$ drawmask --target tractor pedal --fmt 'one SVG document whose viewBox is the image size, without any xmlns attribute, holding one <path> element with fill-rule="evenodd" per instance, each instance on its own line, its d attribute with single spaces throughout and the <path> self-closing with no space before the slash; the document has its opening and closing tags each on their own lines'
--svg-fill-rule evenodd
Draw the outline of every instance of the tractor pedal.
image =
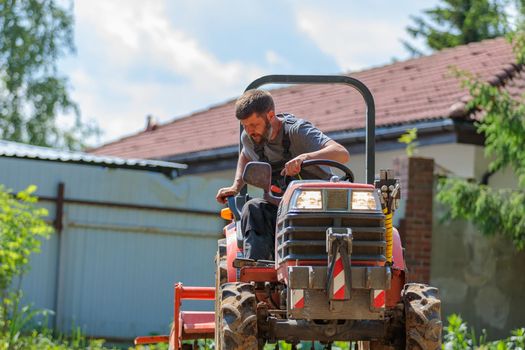
<svg viewBox="0 0 525 350">
<path fill-rule="evenodd" d="M 274 266 L 275 262 L 272 260 L 256 260 L 245 258 L 235 258 L 233 262 L 233 267 L 237 268 L 248 267 L 256 267 L 254 266 L 261 267 L 269 267 Z"/>
<path fill-rule="evenodd" d="M 275 265 L 275 261 L 273 260 L 257 260 L 256 262 L 256 266 L 259 266 L 270 267 Z"/>
<path fill-rule="evenodd" d="M 257 262 L 256 260 L 245 258 L 238 258 L 240 257 L 233 259 L 233 267 L 237 268 L 241 268 L 247 266 L 256 266 Z"/>
</svg>

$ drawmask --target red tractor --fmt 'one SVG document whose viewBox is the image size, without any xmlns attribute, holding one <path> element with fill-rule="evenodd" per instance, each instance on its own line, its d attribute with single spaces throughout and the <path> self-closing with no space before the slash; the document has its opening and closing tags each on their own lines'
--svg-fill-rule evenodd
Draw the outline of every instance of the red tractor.
<svg viewBox="0 0 525 350">
<path fill-rule="evenodd" d="M 262 190 L 265 199 L 278 205 L 278 214 L 275 232 L 275 261 L 254 261 L 242 258 L 243 239 L 239 223 L 241 208 L 248 198 L 244 189 L 239 196 L 229 198 L 227 207 L 221 215 L 231 221 L 224 229 L 225 238 L 219 240 L 216 261 L 216 287 L 186 287 L 179 283 L 175 288 L 175 316 L 170 336 L 136 338 L 136 343 L 169 342 L 172 350 L 188 347 L 182 340 L 210 337 L 215 337 L 215 350 L 259 350 L 266 344 L 284 340 L 294 345 L 302 341 L 319 341 L 328 347 L 335 341 L 354 341 L 362 349 L 440 349 L 442 328 L 438 290 L 427 285 L 414 283 L 405 284 L 406 269 L 399 232 L 392 226 L 392 216 L 400 200 L 399 181 L 393 177 L 390 170 L 380 170 L 378 179 L 374 179 L 374 102 L 370 91 L 358 80 L 345 76 L 274 76 L 262 77 L 251 84 L 247 90 L 269 83 L 326 83 L 346 84 L 356 89 L 363 97 L 367 106 L 366 139 L 366 184 L 354 183 L 354 174 L 345 165 L 329 160 L 304 161 L 303 167 L 318 165 L 339 169 L 340 176 L 335 175 L 329 180 L 293 180 L 280 198 L 272 195 L 270 182 L 272 169 L 268 163 L 252 162 L 246 166 L 243 176 L 245 182 Z M 180 312 L 181 299 L 215 299 L 215 312 Z"/>
</svg>

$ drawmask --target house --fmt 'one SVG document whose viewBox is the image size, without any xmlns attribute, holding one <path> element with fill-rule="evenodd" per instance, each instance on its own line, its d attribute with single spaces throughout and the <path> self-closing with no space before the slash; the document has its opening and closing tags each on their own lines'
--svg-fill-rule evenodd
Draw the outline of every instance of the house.
<svg viewBox="0 0 525 350">
<path fill-rule="evenodd" d="M 517 65 L 510 45 L 503 37 L 441 51 L 432 55 L 356 72 L 349 74 L 365 83 L 374 94 L 376 109 L 376 168 L 392 168 L 392 160 L 404 156 L 404 147 L 396 139 L 408 129 L 418 128 L 418 156 L 433 159 L 434 163 L 429 174 L 437 172 L 479 181 L 487 172 L 489 160 L 484 157 L 483 137 L 477 133 L 474 123 L 481 115 L 477 112 L 466 109 L 469 96 L 454 73 L 457 69 L 469 71 L 482 80 L 507 90 L 516 96 L 525 92 L 525 81 L 521 66 Z M 472 225 L 464 222 L 443 223 L 438 220 L 442 208 L 431 200 L 426 204 L 421 204 L 417 213 L 399 213 L 404 218 L 432 211 L 430 222 L 419 220 L 433 234 L 418 241 L 430 243 L 429 249 L 415 245 L 406 251 L 423 260 L 421 277 L 428 276 L 428 281 L 440 288 L 443 300 L 443 315 L 458 312 L 477 329 L 486 328 L 491 336 L 508 336 L 508 330 L 525 325 L 525 303 L 518 295 L 525 286 L 525 276 L 519 272 L 519 266 L 525 263 L 525 254 L 514 250 L 511 244 L 497 237 L 482 237 Z M 234 101 L 232 100 L 104 145 L 91 151 L 95 154 L 128 157 L 142 157 L 188 163 L 187 176 L 220 179 L 228 186 L 233 177 L 238 151 L 239 125 L 234 116 Z M 326 133 L 349 149 L 351 156 L 349 165 L 356 175 L 356 181 L 364 181 L 364 103 L 356 92 L 346 86 L 318 85 L 295 85 L 272 90 L 278 112 L 288 112 L 309 120 Z M 501 172 L 490 177 L 490 186 L 507 187 L 517 184 L 511 172 Z M 432 199 L 432 189 L 425 196 Z M 401 231 L 402 237 L 408 233 Z"/>
</svg>

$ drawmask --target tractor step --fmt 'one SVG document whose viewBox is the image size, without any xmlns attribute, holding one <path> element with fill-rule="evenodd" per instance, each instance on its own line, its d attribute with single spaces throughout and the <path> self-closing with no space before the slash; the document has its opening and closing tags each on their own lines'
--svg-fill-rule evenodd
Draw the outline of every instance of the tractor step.
<svg viewBox="0 0 525 350">
<path fill-rule="evenodd" d="M 245 258 L 235 258 L 233 261 L 233 266 L 236 268 L 240 268 L 249 266 L 252 267 L 273 267 L 276 263 L 272 260 L 256 260 Z"/>
<path fill-rule="evenodd" d="M 213 334 L 215 329 L 215 312 L 186 311 L 180 313 L 181 322 L 184 334 Z"/>
</svg>

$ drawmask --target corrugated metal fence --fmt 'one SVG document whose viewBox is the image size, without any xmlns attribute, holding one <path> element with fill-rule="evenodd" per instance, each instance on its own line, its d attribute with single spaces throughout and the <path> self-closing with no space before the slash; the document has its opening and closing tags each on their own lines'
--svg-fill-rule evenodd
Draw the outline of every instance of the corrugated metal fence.
<svg viewBox="0 0 525 350">
<path fill-rule="evenodd" d="M 213 285 L 213 260 L 217 241 L 224 222 L 218 216 L 219 207 L 209 195 L 225 184 L 225 180 L 200 177 L 186 177 L 170 180 L 161 174 L 125 169 L 110 169 L 99 166 L 0 157 L 0 183 L 17 192 L 30 184 L 36 184 L 42 205 L 49 209 L 49 217 L 58 229 L 56 234 L 42 245 L 42 252 L 32 258 L 30 273 L 22 280 L 25 299 L 36 307 L 55 310 L 56 318 L 52 320 L 60 331 L 67 331 L 73 326 L 82 328 L 87 335 L 129 339 L 139 335 L 167 332 L 173 308 L 173 284 L 179 280 L 188 285 Z M 193 308 L 211 308 L 211 304 L 187 304 Z"/>
</svg>

